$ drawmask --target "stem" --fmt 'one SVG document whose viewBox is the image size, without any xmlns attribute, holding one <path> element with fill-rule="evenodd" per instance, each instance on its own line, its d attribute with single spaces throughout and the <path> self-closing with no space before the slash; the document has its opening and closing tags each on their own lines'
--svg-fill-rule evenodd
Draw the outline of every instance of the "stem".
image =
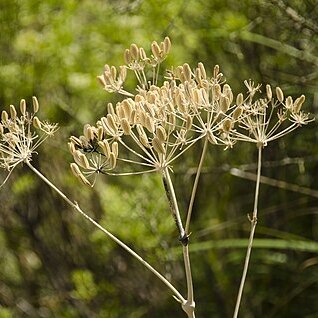
<svg viewBox="0 0 318 318">
<path fill-rule="evenodd" d="M 251 252 L 252 250 L 254 235 L 257 223 L 257 213 L 259 194 L 260 183 L 261 173 L 261 169 L 262 145 L 258 146 L 258 158 L 257 175 L 255 191 L 254 203 L 254 207 L 253 211 L 252 218 L 248 217 L 251 223 L 251 227 L 249 239 L 248 246 L 245 259 L 244 266 L 237 298 L 233 318 L 237 318 L 241 302 L 243 291 L 248 270 Z"/>
<path fill-rule="evenodd" d="M 72 201 L 52 183 L 39 171 L 34 167 L 33 167 L 29 161 L 25 161 L 29 168 L 39 177 L 60 196 L 74 209 L 87 219 L 91 223 L 105 234 L 112 240 L 124 249 L 141 263 L 156 276 L 172 291 L 176 299 L 181 303 L 185 303 L 187 301 L 183 297 L 178 291 L 170 282 L 139 255 L 124 243 L 110 232 L 103 227 L 83 211 L 82 211 L 77 202 Z"/>
<path fill-rule="evenodd" d="M 188 208 L 187 215 L 185 230 L 185 231 L 188 235 L 189 231 L 189 230 L 191 218 L 193 207 L 194 202 L 196 194 L 200 176 L 206 152 L 208 142 L 208 138 L 206 136 L 205 139 L 203 147 L 199 164 L 197 170 L 195 179 L 192 190 L 190 201 Z"/>
<path fill-rule="evenodd" d="M 184 230 L 181 219 L 177 201 L 172 181 L 171 180 L 169 172 L 167 166 L 163 171 L 163 181 L 166 193 L 170 206 L 174 218 L 177 225 L 180 236 L 180 240 L 183 246 L 183 254 L 185 270 L 186 279 L 187 287 L 187 300 L 182 304 L 182 308 L 186 313 L 189 318 L 195 318 L 195 312 L 194 314 L 195 307 L 193 287 L 192 276 L 190 262 L 188 242 L 188 236 Z"/>
</svg>

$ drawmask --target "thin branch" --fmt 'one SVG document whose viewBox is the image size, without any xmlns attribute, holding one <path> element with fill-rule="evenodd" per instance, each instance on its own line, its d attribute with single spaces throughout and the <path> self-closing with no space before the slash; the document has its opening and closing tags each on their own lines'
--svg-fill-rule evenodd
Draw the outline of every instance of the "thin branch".
<svg viewBox="0 0 318 318">
<path fill-rule="evenodd" d="M 258 160 L 257 177 L 255 190 L 254 207 L 252 217 L 248 217 L 251 223 L 251 227 L 249 239 L 248 246 L 245 259 L 244 266 L 238 293 L 233 318 L 237 318 L 241 302 L 241 300 L 245 283 L 248 270 L 251 252 L 252 250 L 254 235 L 257 223 L 258 205 L 259 192 L 260 184 L 261 168 L 262 146 L 258 146 Z"/>
<path fill-rule="evenodd" d="M 25 162 L 32 171 L 60 196 L 64 200 L 75 210 L 83 216 L 96 227 L 109 237 L 112 240 L 124 249 L 141 263 L 156 276 L 171 290 L 178 301 L 185 304 L 186 300 L 183 297 L 178 291 L 170 282 L 139 255 L 124 243 L 114 235 L 103 227 L 93 219 L 84 212 L 79 206 L 77 202 L 72 201 L 52 183 L 39 171 L 28 161 Z"/>
</svg>

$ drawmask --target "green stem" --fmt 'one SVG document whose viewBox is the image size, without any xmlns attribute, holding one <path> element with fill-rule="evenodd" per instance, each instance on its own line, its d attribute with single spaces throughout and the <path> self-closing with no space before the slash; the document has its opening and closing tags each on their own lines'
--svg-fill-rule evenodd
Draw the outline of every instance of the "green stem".
<svg viewBox="0 0 318 318">
<path fill-rule="evenodd" d="M 206 136 L 204 143 L 201 155 L 199 164 L 197 170 L 196 174 L 195 179 L 192 190 L 190 201 L 188 208 L 187 215 L 185 230 L 186 233 L 189 234 L 189 230 L 190 224 L 193 208 L 193 206 L 196 194 L 200 176 L 204 160 L 207 148 L 208 140 L 208 139 Z"/>
<path fill-rule="evenodd" d="M 25 162 L 32 171 L 60 196 L 64 200 L 75 210 L 83 216 L 96 227 L 109 237 L 112 240 L 124 249 L 141 263 L 156 276 L 171 290 L 178 301 L 183 304 L 187 301 L 183 297 L 173 285 L 162 275 L 147 262 L 134 251 L 119 239 L 89 216 L 80 208 L 77 202 L 72 201 L 52 183 L 39 171 L 34 167 L 33 167 L 29 161 Z"/>
<path fill-rule="evenodd" d="M 183 256 L 184 260 L 185 272 L 187 287 L 187 300 L 182 304 L 182 308 L 186 313 L 189 318 L 195 318 L 195 312 L 194 314 L 195 307 L 193 287 L 192 276 L 190 262 L 188 242 L 188 237 L 185 232 L 182 223 L 178 206 L 177 200 L 174 189 L 173 184 L 171 180 L 168 168 L 166 167 L 163 171 L 163 181 L 166 193 L 170 206 L 171 210 L 177 226 L 179 233 L 181 242 L 183 246 Z"/>
<path fill-rule="evenodd" d="M 262 154 L 262 145 L 258 147 L 258 158 L 257 175 L 255 191 L 254 203 L 254 207 L 252 217 L 253 218 L 249 217 L 251 225 L 249 240 L 242 275 L 239 289 L 236 302 L 233 318 L 237 318 L 238 316 L 240 305 L 247 274 L 248 270 L 251 253 L 253 245 L 254 236 L 257 223 L 258 206 L 259 192 L 260 186 Z"/>
</svg>

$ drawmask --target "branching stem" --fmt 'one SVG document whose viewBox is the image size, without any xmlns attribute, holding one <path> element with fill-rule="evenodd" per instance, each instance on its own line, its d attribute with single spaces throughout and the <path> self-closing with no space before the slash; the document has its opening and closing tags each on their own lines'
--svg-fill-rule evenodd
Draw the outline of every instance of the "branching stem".
<svg viewBox="0 0 318 318">
<path fill-rule="evenodd" d="M 242 275 L 239 289 L 236 302 L 233 318 L 237 318 L 238 316 L 240 305 L 247 274 L 248 270 L 249 264 L 253 243 L 254 235 L 257 223 L 258 205 L 259 194 L 260 182 L 261 173 L 262 153 L 262 144 L 258 148 L 258 155 L 257 176 L 255 189 L 254 206 L 252 217 L 249 216 L 249 218 L 251 225 L 249 240 Z"/>
<path fill-rule="evenodd" d="M 80 213 L 83 216 L 97 228 L 105 234 L 112 240 L 124 249 L 141 263 L 156 276 L 171 290 L 177 300 L 183 304 L 187 302 L 184 298 L 174 286 L 162 275 L 147 262 L 133 250 L 124 243 L 110 232 L 103 227 L 93 219 L 84 212 L 79 206 L 77 202 L 72 201 L 61 191 L 50 181 L 28 161 L 25 161 L 28 167 L 41 179 L 51 188 L 76 211 Z"/>
</svg>

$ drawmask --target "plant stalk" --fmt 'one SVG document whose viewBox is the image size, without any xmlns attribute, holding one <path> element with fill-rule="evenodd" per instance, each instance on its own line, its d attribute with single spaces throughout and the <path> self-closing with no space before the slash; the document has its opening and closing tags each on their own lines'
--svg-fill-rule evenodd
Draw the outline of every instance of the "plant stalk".
<svg viewBox="0 0 318 318">
<path fill-rule="evenodd" d="M 141 263 L 156 276 L 171 290 L 177 300 L 181 303 L 186 303 L 186 300 L 184 298 L 174 286 L 162 275 L 154 268 L 133 250 L 124 243 L 114 235 L 103 227 L 93 219 L 84 212 L 79 206 L 77 202 L 73 202 L 38 170 L 28 161 L 25 161 L 29 168 L 41 179 L 52 189 L 65 201 L 75 210 L 83 216 L 97 228 L 105 234 L 112 240 L 124 249 Z"/>
<path fill-rule="evenodd" d="M 251 253 L 253 245 L 253 241 L 256 227 L 257 223 L 258 208 L 258 204 L 260 184 L 261 173 L 262 153 L 262 144 L 258 148 L 258 155 L 257 176 L 255 189 L 254 206 L 252 217 L 248 216 L 251 224 L 250 234 L 249 237 L 248 246 L 245 259 L 241 280 L 237 297 L 233 318 L 237 318 L 238 316 L 242 296 L 248 270 Z"/>
<path fill-rule="evenodd" d="M 180 240 L 183 246 L 183 254 L 185 270 L 187 289 L 187 300 L 182 304 L 182 308 L 186 313 L 189 318 L 195 318 L 195 307 L 193 287 L 191 268 L 190 262 L 188 242 L 188 236 L 184 230 L 175 193 L 172 181 L 171 180 L 168 168 L 166 167 L 163 171 L 163 181 L 166 193 L 170 206 L 171 210 L 179 232 L 180 236 Z"/>
</svg>

